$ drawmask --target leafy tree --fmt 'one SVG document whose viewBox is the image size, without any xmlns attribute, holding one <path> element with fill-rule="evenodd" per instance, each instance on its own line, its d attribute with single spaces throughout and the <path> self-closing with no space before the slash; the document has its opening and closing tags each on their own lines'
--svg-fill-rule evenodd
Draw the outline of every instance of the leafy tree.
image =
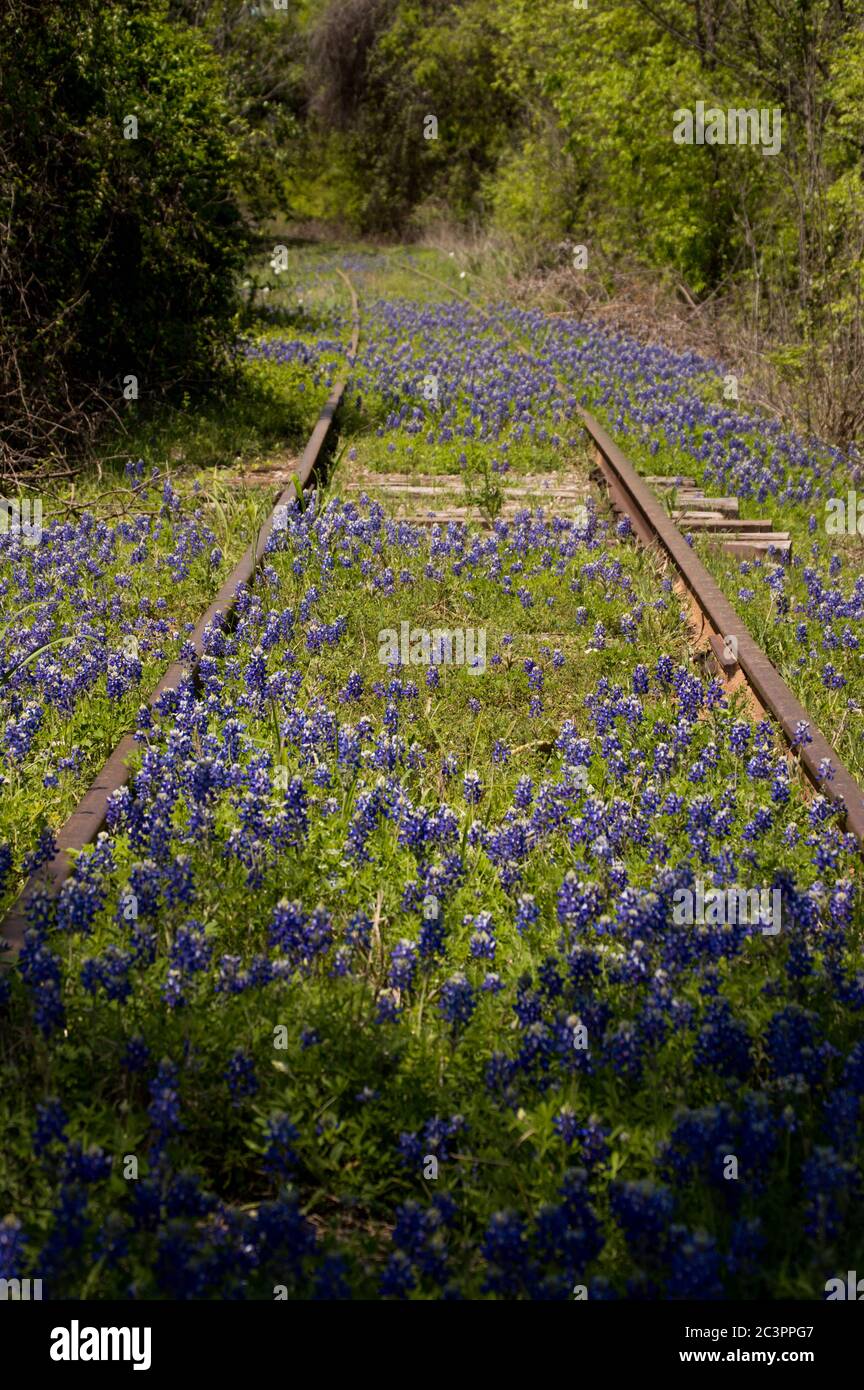
<svg viewBox="0 0 864 1390">
<path fill-rule="evenodd" d="M 339 131 L 354 169 L 359 190 L 360 224 L 366 230 L 392 230 L 404 227 L 421 203 L 436 203 L 456 220 L 467 221 L 484 216 L 483 181 L 504 149 L 518 112 L 497 77 L 500 33 L 498 0 L 473 0 L 462 7 L 426 0 L 394 5 L 388 0 L 335 0 L 319 16 L 310 41 L 310 74 L 314 80 L 312 110 L 327 128 Z"/>
<path fill-rule="evenodd" d="M 306 110 L 306 65 L 308 60 L 304 4 L 294 0 L 277 9 L 271 0 L 249 3 L 245 0 L 171 0 L 171 15 L 199 29 L 217 55 L 225 75 L 226 99 L 236 125 L 238 152 L 235 181 L 249 211 L 258 218 L 277 210 L 284 211 L 290 200 L 291 179 L 300 159 Z"/>
<path fill-rule="evenodd" d="M 66 452 L 86 426 L 96 404 L 119 410 L 135 376 L 140 396 L 206 381 L 226 358 L 233 316 L 235 279 L 245 255 L 245 233 L 233 186 L 237 157 L 218 61 L 200 35 L 168 19 L 167 0 L 80 0 L 74 7 L 59 0 L 11 0 L 0 17 L 0 47 L 7 55 L 0 94 L 0 402 L 5 428 L 6 469 Z"/>
</svg>

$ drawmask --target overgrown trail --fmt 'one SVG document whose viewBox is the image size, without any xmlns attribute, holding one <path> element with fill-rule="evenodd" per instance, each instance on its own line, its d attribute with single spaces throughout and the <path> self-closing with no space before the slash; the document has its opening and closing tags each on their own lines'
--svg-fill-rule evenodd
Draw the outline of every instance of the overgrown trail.
<svg viewBox="0 0 864 1390">
<path fill-rule="evenodd" d="M 708 534 L 695 544 L 852 762 L 856 708 L 838 703 L 855 663 L 864 589 L 843 587 L 836 555 L 808 552 L 809 507 L 842 476 L 844 460 L 721 401 L 722 367 L 639 345 L 583 324 L 499 305 L 498 316 L 531 350 L 519 353 L 486 316 L 380 256 L 307 253 L 302 277 L 272 277 L 267 324 L 248 341 L 248 357 L 268 372 L 318 373 L 318 403 L 332 384 L 348 314 L 327 286 L 337 263 L 359 283 L 365 321 L 330 472 L 270 532 L 260 571 L 237 592 L 234 619 L 209 622 L 199 668 L 138 717 L 133 780 L 111 799 L 108 834 L 81 855 L 58 900 L 36 896 L 26 945 L 3 990 L 0 1123 L 13 1140 L 0 1159 L 0 1274 L 38 1270 L 56 1296 L 307 1297 L 679 1298 L 820 1296 L 828 1277 L 864 1258 L 857 1165 L 863 1088 L 860 855 L 828 799 L 812 792 L 775 726 L 696 661 L 689 615 L 659 557 L 638 547 L 592 480 L 577 408 L 597 410 L 645 470 L 737 497 L 743 519 L 770 507 L 791 552 L 733 558 Z M 202 554 L 210 544 L 189 478 L 165 483 L 157 521 L 52 523 L 38 552 L 2 554 L 5 604 L 35 603 L 31 644 L 52 635 L 71 602 L 118 641 L 135 620 L 116 552 L 126 544 Z M 68 711 L 50 704 L 51 663 L 70 680 L 62 648 L 13 676 L 7 737 L 31 783 Z M 134 602 L 186 618 L 183 593 L 147 594 L 157 568 L 135 580 Z M 831 652 L 817 680 L 791 656 L 820 634 Z M 248 487 L 208 496 L 229 536 Z M 141 692 L 141 670 L 125 672 L 124 698 Z M 68 685 L 72 719 L 85 692 Z M 460 272 L 428 257 L 439 279 Z"/>
</svg>

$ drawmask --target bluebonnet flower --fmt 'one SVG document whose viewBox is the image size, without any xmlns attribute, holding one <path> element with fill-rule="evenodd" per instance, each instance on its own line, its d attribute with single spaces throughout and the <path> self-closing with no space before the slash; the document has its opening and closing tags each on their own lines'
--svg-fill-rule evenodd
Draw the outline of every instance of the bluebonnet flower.
<svg viewBox="0 0 864 1390">
<path fill-rule="evenodd" d="M 66 1146 L 63 1158 L 62 1172 L 64 1181 L 71 1182 L 92 1183 L 106 1179 L 111 1173 L 111 1157 L 95 1144 L 86 1150 L 76 1140 Z"/>
<path fill-rule="evenodd" d="M 406 991 L 410 989 L 416 977 L 418 965 L 418 949 L 416 943 L 404 938 L 391 949 L 391 960 L 388 978 L 390 986 L 396 989 Z"/>
<path fill-rule="evenodd" d="M 44 1271 L 44 1277 L 53 1279 L 71 1266 L 75 1265 L 80 1257 L 89 1223 L 87 1212 L 88 1202 L 87 1190 L 79 1184 L 62 1184 L 59 1189 L 57 1200 L 52 1210 L 53 1223 L 51 1231 L 40 1255 L 40 1271 Z"/>
<path fill-rule="evenodd" d="M 129 976 L 135 961 L 133 953 L 118 946 L 108 946 L 101 957 L 86 960 L 81 971 L 81 981 L 87 992 L 95 994 L 98 988 L 103 988 L 108 998 L 123 1002 L 130 996 L 132 987 Z"/>
<path fill-rule="evenodd" d="M 49 950 L 40 931 L 32 928 L 25 935 L 25 940 L 18 961 L 20 972 L 29 989 L 37 1025 L 47 1038 L 65 1023 L 65 1013 L 60 990 L 60 969 L 58 957 Z M 30 903 L 31 909 L 35 908 L 39 900 L 35 894 Z"/>
<path fill-rule="evenodd" d="M 525 1223 L 515 1212 L 501 1211 L 495 1213 L 489 1221 L 481 1248 L 482 1255 L 487 1264 L 487 1272 L 483 1287 L 484 1291 L 511 1297 L 519 1292 L 526 1275 L 529 1249 Z"/>
<path fill-rule="evenodd" d="M 139 1035 L 134 1035 L 128 1041 L 122 1059 L 122 1064 L 126 1070 L 136 1073 L 145 1069 L 150 1059 L 151 1054 L 144 1039 Z"/>
<path fill-rule="evenodd" d="M 446 932 L 441 911 L 440 901 L 436 898 L 432 897 L 424 900 L 423 920 L 418 941 L 418 948 L 421 958 L 428 961 L 434 956 L 443 954 L 446 937 Z"/>
<path fill-rule="evenodd" d="M 617 1181 L 612 1184 L 610 1190 L 612 1213 L 623 1231 L 628 1244 L 638 1253 L 658 1252 L 662 1247 L 674 1210 L 674 1201 L 671 1191 L 665 1186 L 652 1183 L 648 1180 L 623 1182 Z"/>
<path fill-rule="evenodd" d="M 844 1156 L 851 1157 L 856 1150 L 860 1129 L 860 1108 L 858 1095 L 852 1090 L 837 1088 L 829 1094 L 825 1104 L 823 1115 L 823 1129 L 831 1147 Z"/>
<path fill-rule="evenodd" d="M 596 884 L 580 880 L 575 872 L 570 870 L 565 876 L 558 893 L 557 916 L 562 925 L 575 926 L 583 928 L 591 924 L 599 914 L 601 903 L 600 894 Z"/>
<path fill-rule="evenodd" d="M 57 854 L 57 844 L 52 827 L 46 826 L 40 832 L 35 847 L 24 856 L 22 867 L 23 875 L 28 876 L 34 873 Z"/>
<path fill-rule="evenodd" d="M 400 1135 L 398 1147 L 404 1163 L 411 1167 L 419 1166 L 426 1155 L 432 1155 L 438 1158 L 439 1162 L 446 1162 L 450 1155 L 449 1141 L 466 1129 L 465 1119 L 460 1115 L 454 1115 L 445 1120 L 436 1115 L 429 1120 L 420 1132 L 403 1131 Z"/>
<path fill-rule="evenodd" d="M 521 775 L 517 783 L 513 795 L 514 805 L 520 809 L 525 809 L 529 808 L 533 799 L 533 783 L 531 778 L 525 775 Z"/>
<path fill-rule="evenodd" d="M 473 988 L 463 972 L 457 972 L 442 984 L 438 1005 L 441 1015 L 454 1031 L 463 1028 L 470 1020 L 476 1007 L 476 998 Z"/>
<path fill-rule="evenodd" d="M 481 799 L 484 793 L 484 789 L 479 774 L 474 771 L 469 771 L 465 773 L 463 780 L 463 794 L 467 803 L 470 805 L 477 804 Z"/>
<path fill-rule="evenodd" d="M 356 671 L 352 671 L 344 688 L 338 698 L 343 702 L 360 700 L 359 699 L 363 693 L 363 683 L 362 676 Z"/>
<path fill-rule="evenodd" d="M 702 1026 L 697 1036 L 694 1051 L 694 1061 L 697 1067 L 713 1070 L 725 1076 L 742 1078 L 748 1075 L 751 1065 L 751 1051 L 749 1035 L 745 1026 L 734 1018 L 732 1008 L 728 1000 L 720 999 L 709 1004 Z"/>
<path fill-rule="evenodd" d="M 379 1292 L 382 1297 L 403 1298 L 416 1287 L 416 1281 L 410 1260 L 403 1251 L 396 1251 L 390 1256 L 379 1286 Z"/>
<path fill-rule="evenodd" d="M 645 1060 L 645 1049 L 643 1039 L 632 1023 L 623 1023 L 604 1040 L 606 1049 L 615 1071 L 635 1082 L 641 1078 Z"/>
<path fill-rule="evenodd" d="M 230 1058 L 224 1074 L 231 1094 L 233 1105 L 238 1106 L 244 1098 L 254 1095 L 258 1089 L 258 1085 L 253 1058 L 243 1049 L 238 1048 L 233 1053 Z"/>
<path fill-rule="evenodd" d="M 26 1239 L 21 1222 L 13 1215 L 8 1215 L 0 1221 L 0 1278 L 9 1280 L 21 1277 L 26 1246 Z"/>
<path fill-rule="evenodd" d="M 50 1098 L 43 1103 L 36 1103 L 36 1127 L 33 1142 L 34 1153 L 39 1157 L 55 1143 L 66 1143 L 65 1130 L 69 1120 L 60 1101 L 56 1098 Z"/>
<path fill-rule="evenodd" d="M 692 1233 L 686 1231 L 678 1237 L 670 1262 L 670 1271 L 666 1287 L 666 1296 L 671 1299 L 719 1299 L 723 1297 L 722 1262 L 714 1238 L 704 1231 Z"/>
<path fill-rule="evenodd" d="M 814 1015 L 795 1005 L 790 1005 L 774 1014 L 767 1026 L 765 1044 L 774 1076 L 803 1075 L 811 1084 L 818 1081 L 823 1073 L 826 1059 L 823 1051 L 818 1047 L 815 1033 L 816 1019 Z"/>
<path fill-rule="evenodd" d="M 515 922 L 517 929 L 521 934 L 533 925 L 539 918 L 540 910 L 532 894 L 521 894 L 518 900 Z"/>
<path fill-rule="evenodd" d="M 571 1106 L 565 1104 L 553 1118 L 553 1127 L 569 1147 L 579 1134 L 578 1122 Z"/>
<path fill-rule="evenodd" d="M 351 1287 L 349 1279 L 349 1267 L 347 1261 L 339 1254 L 329 1254 L 324 1256 L 316 1270 L 313 1296 L 315 1300 L 326 1301 L 346 1300 L 351 1298 Z"/>
<path fill-rule="evenodd" d="M 379 991 L 376 1001 L 376 1022 L 380 1024 L 394 1022 L 398 1019 L 400 1010 L 397 991 L 391 988 Z"/>
<path fill-rule="evenodd" d="M 860 1096 L 864 1094 L 864 1039 L 854 1045 L 847 1057 L 843 1073 L 843 1085 L 851 1089 Z"/>
<path fill-rule="evenodd" d="M 266 1172 L 276 1177 L 283 1178 L 292 1176 L 298 1165 L 299 1159 L 293 1146 L 300 1136 L 299 1131 L 284 1112 L 278 1112 L 270 1116 L 265 1127 L 265 1147 L 263 1165 Z"/>
<path fill-rule="evenodd" d="M 148 1109 L 148 1115 L 155 1130 L 159 1141 L 163 1143 L 169 1137 L 183 1128 L 180 1117 L 178 1068 L 170 1060 L 163 1060 L 159 1065 L 155 1078 L 150 1083 L 151 1104 Z"/>
<path fill-rule="evenodd" d="M 0 844 L 0 895 L 4 892 L 9 874 L 11 870 L 13 859 L 11 847 L 8 843 Z"/>
<path fill-rule="evenodd" d="M 860 1180 L 856 1164 L 843 1158 L 831 1147 L 817 1147 L 812 1155 L 804 1164 L 801 1171 L 802 1185 L 807 1195 L 805 1229 L 812 1238 L 822 1243 L 828 1242 L 839 1236 L 844 1227 L 847 1212 L 859 1196 Z"/>
<path fill-rule="evenodd" d="M 169 960 L 174 968 L 186 974 L 190 974 L 202 971 L 208 968 L 212 955 L 212 948 L 204 933 L 204 929 L 201 922 L 191 920 L 177 930 L 169 955 Z"/>
<path fill-rule="evenodd" d="M 364 951 L 369 949 L 371 938 L 372 924 L 366 913 L 358 912 L 352 916 L 345 929 L 345 943 L 354 950 Z"/>
<path fill-rule="evenodd" d="M 476 959 L 487 959 L 494 962 L 496 945 L 491 914 L 487 912 L 481 912 L 472 920 L 470 916 L 465 918 L 465 925 L 472 924 L 475 929 L 469 942 L 469 951 L 471 956 Z"/>
</svg>

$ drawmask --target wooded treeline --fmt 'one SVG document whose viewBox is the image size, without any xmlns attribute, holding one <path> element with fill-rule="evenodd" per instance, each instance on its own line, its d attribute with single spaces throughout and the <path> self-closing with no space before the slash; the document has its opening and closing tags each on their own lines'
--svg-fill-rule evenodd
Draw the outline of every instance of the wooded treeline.
<svg viewBox="0 0 864 1390">
<path fill-rule="evenodd" d="M 617 265 L 676 283 L 696 303 L 722 295 L 733 307 L 750 342 L 772 348 L 775 363 L 824 401 L 818 423 L 835 438 L 848 442 L 864 427 L 861 320 L 864 237 L 864 0 L 588 0 L 584 7 L 569 0 L 309 0 L 281 8 L 279 0 L 78 0 L 10 0 L 0 21 L 0 384 L 5 466 L 61 455 L 122 397 L 122 383 L 133 375 L 149 395 L 198 389 L 227 368 L 235 329 L 236 287 L 251 230 L 271 213 L 334 222 L 357 233 L 410 237 L 438 225 L 498 239 L 518 270 L 533 272 L 560 262 L 562 242 L 587 245 L 591 270 L 614 278 Z M 676 144 L 674 113 L 700 103 L 719 109 L 780 110 L 783 138 L 775 155 L 757 145 Z"/>
</svg>

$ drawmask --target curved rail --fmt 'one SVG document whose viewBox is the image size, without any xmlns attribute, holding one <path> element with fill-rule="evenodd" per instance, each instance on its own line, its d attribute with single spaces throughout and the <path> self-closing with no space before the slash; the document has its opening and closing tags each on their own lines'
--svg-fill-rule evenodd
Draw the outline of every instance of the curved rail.
<svg viewBox="0 0 864 1390">
<path fill-rule="evenodd" d="M 130 779 L 130 770 L 126 762 L 137 746 L 132 735 L 125 735 L 116 746 L 85 794 L 56 835 L 57 852 L 49 862 L 30 877 L 3 921 L 0 933 L 11 949 L 0 954 L 0 964 L 10 963 L 21 946 L 26 928 L 26 905 L 29 894 L 37 883 L 56 894 L 72 872 L 74 854 L 93 842 L 106 823 L 109 798 Z M 214 599 L 199 620 L 190 638 L 196 657 L 188 662 L 175 661 L 165 672 L 148 699 L 151 708 L 165 692 L 196 673 L 203 651 L 204 632 L 218 613 L 229 614 L 235 605 L 237 588 L 252 577 L 264 554 L 279 511 L 296 498 L 293 480 L 278 498 L 257 536 L 223 583 Z M 356 357 L 360 332 L 359 304 L 353 284 L 341 269 L 336 269 L 350 291 L 352 310 L 352 336 L 345 367 L 338 377 L 310 435 L 296 470 L 296 475 L 302 489 L 309 482 L 336 411 L 340 403 Z"/>
</svg>

